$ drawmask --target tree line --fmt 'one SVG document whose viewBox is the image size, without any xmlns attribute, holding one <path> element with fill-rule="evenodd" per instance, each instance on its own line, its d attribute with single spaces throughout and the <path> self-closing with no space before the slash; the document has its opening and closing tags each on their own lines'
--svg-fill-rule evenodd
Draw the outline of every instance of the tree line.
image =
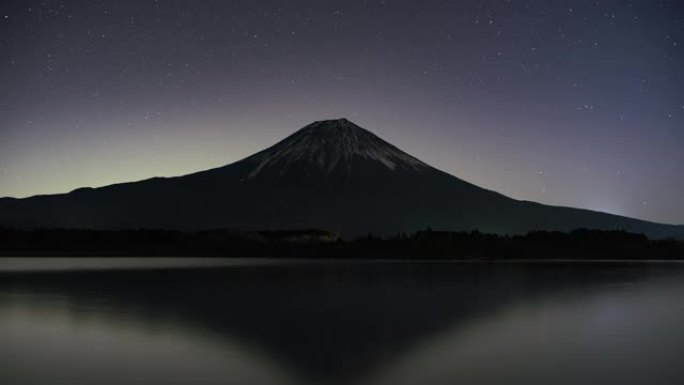
<svg viewBox="0 0 684 385">
<path fill-rule="evenodd" d="M 635 260 L 684 260 L 684 242 L 675 239 L 653 240 L 644 235 L 620 231 L 605 231 L 582 229 L 566 232 L 535 231 L 522 235 L 501 235 L 476 232 L 454 232 L 426 230 L 383 237 L 372 235 L 346 240 L 333 232 L 312 229 L 302 230 L 239 231 L 231 230 L 186 231 L 137 229 L 129 230 L 38 229 L 32 230 L 0 228 L 0 255 L 9 256 L 211 256 L 234 257 L 297 258 L 402 259 L 506 260 L 544 259 Z"/>
</svg>

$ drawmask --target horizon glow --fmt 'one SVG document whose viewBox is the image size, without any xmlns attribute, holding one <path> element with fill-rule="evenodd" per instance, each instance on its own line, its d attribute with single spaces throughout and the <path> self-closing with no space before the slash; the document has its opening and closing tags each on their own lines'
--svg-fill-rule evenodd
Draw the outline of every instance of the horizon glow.
<svg viewBox="0 0 684 385">
<path fill-rule="evenodd" d="M 80 187 L 94 187 L 160 176 L 181 175 L 232 163 L 271 145 L 314 120 L 345 117 L 427 163 L 470 182 L 515 198 L 596 210 L 660 222 L 684 224 L 684 71 L 684 7 L 676 2 L 626 1 L 578 2 L 513 1 L 469 2 L 464 1 L 396 2 L 388 1 L 328 2 L 310 1 L 282 2 L 100 1 L 49 2 L 43 1 L 4 1 L 0 7 L 0 196 L 20 197 L 67 192 Z"/>
</svg>

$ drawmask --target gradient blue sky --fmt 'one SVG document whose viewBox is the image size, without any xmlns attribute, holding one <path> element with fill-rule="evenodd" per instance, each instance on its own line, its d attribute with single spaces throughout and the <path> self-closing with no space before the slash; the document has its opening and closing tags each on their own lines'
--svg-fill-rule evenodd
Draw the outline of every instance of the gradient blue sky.
<svg viewBox="0 0 684 385">
<path fill-rule="evenodd" d="M 314 120 L 346 117 L 415 156 L 458 177 L 516 198 L 593 209 L 662 222 L 684 223 L 684 67 L 684 4 L 678 1 L 207 1 L 175 0 L 27 1 L 2 1 L 0 11 L 0 196 L 23 197 L 38 194 L 65 192 L 81 186 L 96 186 L 157 176 L 178 175 L 228 164 L 270 145 Z"/>
</svg>

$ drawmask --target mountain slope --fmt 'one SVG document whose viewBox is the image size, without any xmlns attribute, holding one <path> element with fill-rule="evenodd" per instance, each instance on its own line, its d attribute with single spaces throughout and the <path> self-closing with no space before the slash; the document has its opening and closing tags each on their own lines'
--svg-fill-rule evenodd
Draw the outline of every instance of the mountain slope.
<svg viewBox="0 0 684 385">
<path fill-rule="evenodd" d="M 201 229 L 225 227 L 246 229 L 285 228 L 321 228 L 340 232 L 348 237 L 370 233 L 383 234 L 422 229 L 427 226 L 448 230 L 474 230 L 502 233 L 520 233 L 532 230 L 570 230 L 580 227 L 600 229 L 621 229 L 645 233 L 653 237 L 684 237 L 684 227 L 663 225 L 607 214 L 577 209 L 547 206 L 530 202 L 518 201 L 468 183 L 434 168 L 407 154 L 364 129 L 344 119 L 313 122 L 271 147 L 235 163 L 223 167 L 174 178 L 158 178 L 97 188 L 79 189 L 67 194 L 0 200 L 0 225 L 26 227 L 146 228 Z"/>
</svg>

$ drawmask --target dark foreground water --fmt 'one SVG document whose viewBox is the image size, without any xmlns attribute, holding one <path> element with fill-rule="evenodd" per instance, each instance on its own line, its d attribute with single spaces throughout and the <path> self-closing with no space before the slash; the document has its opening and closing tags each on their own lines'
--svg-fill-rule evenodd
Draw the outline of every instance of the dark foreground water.
<svg viewBox="0 0 684 385">
<path fill-rule="evenodd" d="M 374 262 L 300 262 L 163 259 L 76 260 L 70 259 L 0 259 L 0 384 L 388 384 L 684 384 L 684 265 L 659 263 L 543 263 L 509 264 Z"/>
</svg>

